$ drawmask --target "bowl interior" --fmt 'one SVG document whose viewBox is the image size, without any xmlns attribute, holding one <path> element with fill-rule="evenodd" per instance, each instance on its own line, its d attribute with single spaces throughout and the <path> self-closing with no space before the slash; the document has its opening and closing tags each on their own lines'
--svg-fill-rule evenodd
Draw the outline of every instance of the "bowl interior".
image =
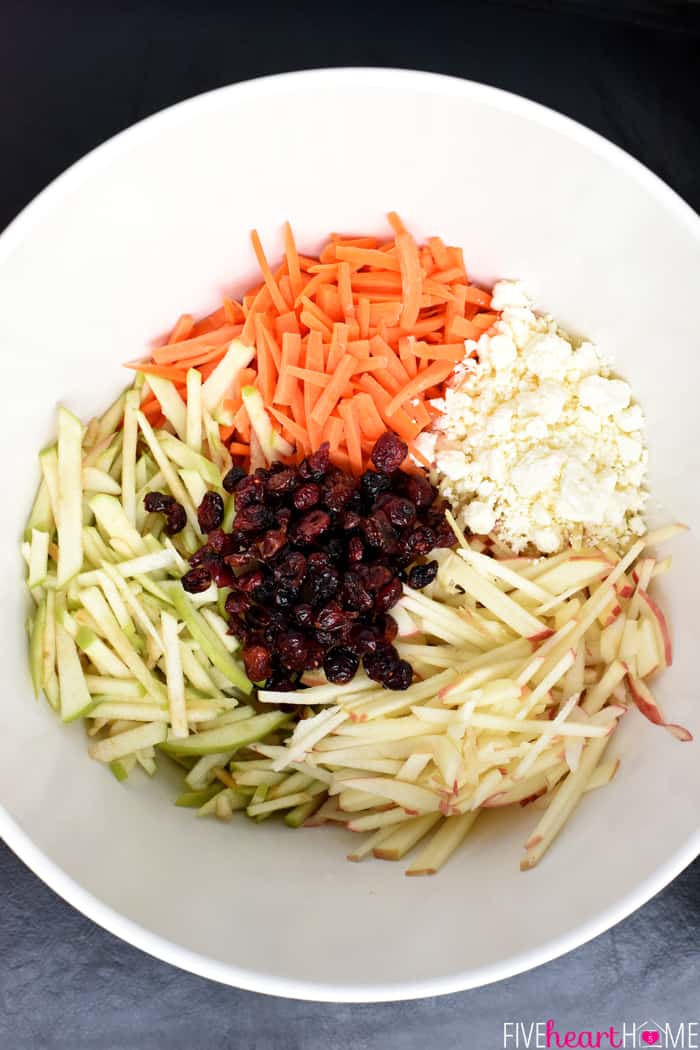
<svg viewBox="0 0 700 1050">
<path fill-rule="evenodd" d="M 424 74 L 354 70 L 291 75 L 228 88 L 174 108 L 136 127 L 81 162 L 40 198 L 0 240 L 0 344 L 9 369 L 0 396 L 6 498 L 0 504 L 4 694 L 0 710 L 0 832 L 53 887 L 114 932 L 171 961 L 232 983 L 280 994 L 336 999 L 400 998 L 466 987 L 507 975 L 573 946 L 633 909 L 697 853 L 700 770 L 695 744 L 682 745 L 631 711 L 619 736 L 623 763 L 613 785 L 587 798 L 539 869 L 524 875 L 517 871 L 522 842 L 538 816 L 526 810 L 483 819 L 458 857 L 435 879 L 405 879 L 400 865 L 346 862 L 347 835 L 324 829 L 294 832 L 271 822 L 256 826 L 242 818 L 225 827 L 173 807 L 169 778 L 134 778 L 123 787 L 87 757 L 82 726 L 61 727 L 44 702 L 33 702 L 25 664 L 25 601 L 17 546 L 37 478 L 36 452 L 52 434 L 58 400 L 86 417 L 106 405 L 126 380 L 119 363 L 137 356 L 183 312 L 213 309 L 222 291 L 241 291 L 256 272 L 247 232 L 256 225 L 272 257 L 281 249 L 280 224 L 290 218 L 302 250 L 313 251 L 331 230 L 384 232 L 386 210 L 396 208 L 419 238 L 436 232 L 465 248 L 467 264 L 478 281 L 518 276 L 543 308 L 611 353 L 647 411 L 655 517 L 685 520 L 694 531 L 676 543 L 673 572 L 660 588 L 676 642 L 675 666 L 658 682 L 658 697 L 672 719 L 698 730 L 696 650 L 700 578 L 699 414 L 700 364 L 693 310 L 700 274 L 698 220 L 670 191 L 618 150 L 563 118 L 492 89 Z"/>
</svg>

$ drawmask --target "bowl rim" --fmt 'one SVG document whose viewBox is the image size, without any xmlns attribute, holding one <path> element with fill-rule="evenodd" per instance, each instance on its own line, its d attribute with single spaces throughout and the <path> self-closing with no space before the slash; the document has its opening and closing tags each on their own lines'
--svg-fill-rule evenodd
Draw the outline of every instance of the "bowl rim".
<svg viewBox="0 0 700 1050">
<path fill-rule="evenodd" d="M 275 976 L 220 961 L 178 945 L 118 913 L 68 875 L 39 848 L 0 803 L 0 834 L 9 847 L 37 876 L 69 904 L 114 935 L 154 957 L 202 977 L 250 991 L 294 999 L 329 1002 L 379 1002 L 415 999 L 467 990 L 502 980 L 550 961 L 578 947 L 620 922 L 661 890 L 700 854 L 700 828 L 696 829 L 681 848 L 665 858 L 651 875 L 596 917 L 541 945 L 492 964 L 433 978 L 375 984 L 333 984 Z M 379 87 L 416 87 L 429 93 L 454 95 L 478 101 L 525 118 L 573 140 L 601 156 L 644 186 L 700 241 L 700 217 L 672 188 L 628 153 L 580 123 L 541 104 L 502 89 L 452 76 L 417 70 L 359 66 L 303 70 L 251 79 L 204 92 L 158 111 L 104 141 L 66 169 L 20 211 L 0 235 L 0 264 L 7 260 L 26 235 L 70 193 L 121 154 L 157 132 L 188 118 L 196 110 L 229 105 L 232 95 L 240 102 L 294 90 L 305 85 L 372 83 Z"/>
</svg>

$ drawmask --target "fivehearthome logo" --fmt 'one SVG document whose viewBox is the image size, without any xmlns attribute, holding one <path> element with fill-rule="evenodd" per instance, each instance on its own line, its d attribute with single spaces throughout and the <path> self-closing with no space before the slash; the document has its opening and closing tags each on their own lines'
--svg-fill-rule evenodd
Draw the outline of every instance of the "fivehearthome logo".
<svg viewBox="0 0 700 1050">
<path fill-rule="evenodd" d="M 651 1018 L 641 1022 L 623 1022 L 604 1029 L 561 1029 L 552 1018 L 542 1021 L 508 1021 L 503 1024 L 503 1050 L 579 1050 L 672 1050 L 700 1050 L 700 1021 L 671 1022 L 665 1021 L 661 1023 Z"/>
</svg>

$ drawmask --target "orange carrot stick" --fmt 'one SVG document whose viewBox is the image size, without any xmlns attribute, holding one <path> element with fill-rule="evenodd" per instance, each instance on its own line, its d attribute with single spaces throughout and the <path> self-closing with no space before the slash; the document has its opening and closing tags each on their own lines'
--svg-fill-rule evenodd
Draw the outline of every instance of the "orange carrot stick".
<svg viewBox="0 0 700 1050">
<path fill-rule="evenodd" d="M 420 359 L 427 359 L 457 362 L 461 361 L 465 355 L 464 343 L 432 344 L 420 341 L 416 341 L 413 346 L 413 351 L 416 357 Z"/>
<path fill-rule="evenodd" d="M 156 365 L 146 362 L 133 361 L 125 363 L 124 367 L 141 372 L 146 375 L 151 375 L 174 381 L 180 383 L 186 383 L 186 371 L 172 366 Z"/>
<path fill-rule="evenodd" d="M 352 291 L 351 274 L 351 270 L 348 262 L 342 262 L 338 264 L 337 273 L 338 290 L 340 299 L 341 308 L 343 312 L 345 320 L 348 323 L 354 319 L 355 311 Z"/>
<path fill-rule="evenodd" d="M 290 365 L 286 367 L 289 374 L 299 379 L 316 387 L 325 388 L 330 381 L 330 376 L 325 373 L 297 366 Z"/>
<path fill-rule="evenodd" d="M 260 391 L 266 406 L 273 401 L 277 380 L 277 370 L 268 343 L 267 332 L 261 316 L 257 314 L 255 327 L 256 333 L 256 359 Z"/>
<path fill-rule="evenodd" d="M 345 436 L 352 472 L 356 477 L 362 473 L 363 463 L 363 455 L 361 441 L 360 425 L 355 405 L 352 399 L 344 399 L 339 403 L 338 408 L 341 417 L 345 425 Z"/>
<path fill-rule="evenodd" d="M 397 240 L 398 242 L 398 237 L 406 233 L 406 228 L 402 221 L 396 212 L 390 211 L 387 216 L 389 222 L 397 236 Z"/>
<path fill-rule="evenodd" d="M 406 405 L 409 401 L 434 385 L 442 382 L 451 374 L 453 367 L 452 362 L 436 361 L 422 370 L 391 399 L 386 411 L 390 415 Z"/>
<path fill-rule="evenodd" d="M 491 307 L 491 295 L 482 289 L 474 285 L 468 285 L 465 290 L 465 296 L 466 302 L 475 304 L 487 310 Z"/>
<path fill-rule="evenodd" d="M 403 232 L 397 235 L 397 245 L 401 267 L 402 290 L 404 302 L 401 318 L 401 327 L 411 329 L 418 319 L 423 280 L 416 242 L 410 234 Z"/>
<path fill-rule="evenodd" d="M 356 392 L 354 396 L 354 402 L 357 408 L 357 415 L 362 433 L 368 438 L 374 440 L 380 436 L 386 428 L 373 399 L 368 393 L 362 392 Z"/>
<path fill-rule="evenodd" d="M 301 272 L 301 267 L 295 241 L 290 223 L 286 222 L 284 226 L 284 239 L 285 253 L 293 299 L 293 302 L 300 293 L 305 282 Z"/>
<path fill-rule="evenodd" d="M 266 406 L 269 412 L 287 433 L 288 437 L 299 446 L 311 452 L 311 448 L 307 431 L 288 415 L 281 410 L 272 406 Z"/>
<path fill-rule="evenodd" d="M 399 357 L 409 378 L 415 376 L 417 371 L 417 366 L 413 348 L 415 341 L 415 337 L 409 336 L 399 338 Z"/>
<path fill-rule="evenodd" d="M 311 412 L 311 420 L 321 427 L 323 426 L 335 407 L 346 385 L 349 381 L 358 361 L 351 355 L 345 355 L 339 363 L 328 385 L 323 391 Z"/>
<path fill-rule="evenodd" d="M 273 304 L 276 308 L 278 313 L 284 313 L 288 310 L 288 306 L 273 275 L 268 263 L 258 234 L 256 230 L 252 230 L 250 236 L 256 256 Z"/>
<path fill-rule="evenodd" d="M 224 325 L 216 330 L 164 346 L 155 348 L 152 354 L 154 362 L 160 364 L 171 364 L 180 361 L 185 361 L 203 350 L 229 342 L 242 331 L 239 325 Z"/>
<path fill-rule="evenodd" d="M 298 363 L 301 350 L 301 340 L 299 336 L 292 333 L 283 333 L 282 342 L 282 356 L 277 384 L 274 398 L 274 402 L 281 405 L 290 405 L 295 391 L 298 385 L 297 380 L 287 372 L 288 365 L 294 365 Z"/>
<path fill-rule="evenodd" d="M 167 341 L 170 344 L 179 342 L 187 339 L 191 334 L 194 327 L 194 317 L 190 314 L 182 314 L 176 323 Z"/>
<path fill-rule="evenodd" d="M 348 328 L 347 324 L 341 323 L 336 323 L 333 326 L 327 362 L 325 368 L 326 373 L 332 376 L 348 350 Z"/>
</svg>

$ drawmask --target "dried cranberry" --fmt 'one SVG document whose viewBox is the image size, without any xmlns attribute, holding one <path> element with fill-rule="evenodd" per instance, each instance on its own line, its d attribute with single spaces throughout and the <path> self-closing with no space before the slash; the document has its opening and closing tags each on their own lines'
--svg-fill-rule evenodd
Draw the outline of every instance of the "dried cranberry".
<svg viewBox="0 0 700 1050">
<path fill-rule="evenodd" d="M 365 586 L 370 591 L 375 593 L 388 584 L 392 579 L 394 574 L 388 566 L 380 563 L 376 563 L 368 565 L 358 566 L 357 571 Z"/>
<path fill-rule="evenodd" d="M 417 565 L 412 568 L 408 574 L 407 581 L 408 585 L 415 589 L 421 589 L 427 586 L 435 580 L 438 570 L 438 562 L 433 560 L 425 564 Z"/>
<path fill-rule="evenodd" d="M 307 645 L 305 669 L 310 670 L 320 668 L 323 664 L 325 654 L 327 650 L 326 647 L 321 645 L 316 640 L 310 640 Z"/>
<path fill-rule="evenodd" d="M 299 688 L 286 671 L 273 671 L 271 676 L 265 681 L 265 688 L 269 690 L 273 690 L 281 692 L 289 692 Z M 295 708 L 291 705 L 285 705 L 285 709 L 294 710 Z"/>
<path fill-rule="evenodd" d="M 298 630 L 291 629 L 279 637 L 277 644 L 277 654 L 281 664 L 289 670 L 296 671 L 304 670 L 307 656 L 307 642 L 305 636 Z"/>
<path fill-rule="evenodd" d="M 236 587 L 245 594 L 249 594 L 262 585 L 264 578 L 263 573 L 260 569 L 256 569 L 247 573 L 238 576 L 236 580 Z"/>
<path fill-rule="evenodd" d="M 364 626 L 357 624 L 352 627 L 349 639 L 349 643 L 350 647 L 362 656 L 366 653 L 375 651 L 380 640 L 374 628 Z"/>
<path fill-rule="evenodd" d="M 402 691 L 408 689 L 412 683 L 413 679 L 413 671 L 409 661 L 402 660 L 384 676 L 382 683 L 384 687 L 388 689 Z"/>
<path fill-rule="evenodd" d="M 354 480 L 348 476 L 343 476 L 342 479 L 335 479 L 331 482 L 327 482 L 323 487 L 321 496 L 323 504 L 333 513 L 339 513 L 344 510 L 348 503 L 354 489 Z"/>
<path fill-rule="evenodd" d="M 261 604 L 267 604 L 272 602 L 278 590 L 274 582 L 271 578 L 265 578 L 261 584 L 253 590 L 251 595 L 255 601 Z"/>
<path fill-rule="evenodd" d="M 362 613 L 369 612 L 372 608 L 374 603 L 372 596 L 365 587 L 359 574 L 355 572 L 349 571 L 344 574 L 343 578 L 342 599 L 344 604 L 351 609 L 356 610 Z"/>
<path fill-rule="evenodd" d="M 290 609 L 294 607 L 298 600 L 298 589 L 292 586 L 276 585 L 274 591 L 274 601 L 276 606 L 281 609 Z"/>
<path fill-rule="evenodd" d="M 261 558 L 266 561 L 271 560 L 285 546 L 287 541 L 285 532 L 279 529 L 276 530 L 272 529 L 268 531 L 258 540 L 256 545 Z"/>
<path fill-rule="evenodd" d="M 186 513 L 184 508 L 181 504 L 174 502 L 168 511 L 165 526 L 165 530 L 168 535 L 174 535 L 183 530 L 187 522 Z"/>
<path fill-rule="evenodd" d="M 402 543 L 408 553 L 418 556 L 427 555 L 435 547 L 435 535 L 432 529 L 427 526 L 419 526 L 411 532 Z"/>
<path fill-rule="evenodd" d="M 363 657 L 363 666 L 368 676 L 374 681 L 384 684 L 385 680 L 400 662 L 399 654 L 392 644 L 379 644 L 374 651 L 367 654 Z"/>
<path fill-rule="evenodd" d="M 201 530 L 206 533 L 218 528 L 222 523 L 224 515 L 224 506 L 223 499 L 219 493 L 212 491 L 208 491 L 204 496 L 197 511 L 198 522 Z"/>
<path fill-rule="evenodd" d="M 254 504 L 262 503 L 264 499 L 264 482 L 262 478 L 254 475 L 245 476 L 236 484 L 234 492 L 234 498 L 235 506 L 237 511 Z"/>
<path fill-rule="evenodd" d="M 310 569 L 302 587 L 301 594 L 304 601 L 315 605 L 331 598 L 337 593 L 340 581 L 338 571 L 332 567 L 324 570 L 315 572 Z"/>
<path fill-rule="evenodd" d="M 347 554 L 348 561 L 351 563 L 361 562 L 364 555 L 364 546 L 361 539 L 356 536 L 349 539 Z"/>
<path fill-rule="evenodd" d="M 361 516 L 356 510 L 346 510 L 342 517 L 341 522 L 342 528 L 349 531 L 358 528 L 361 523 Z"/>
<path fill-rule="evenodd" d="M 250 607 L 250 601 L 245 595 L 232 591 L 227 597 L 225 603 L 225 610 L 228 616 L 238 616 L 245 615 Z"/>
<path fill-rule="evenodd" d="M 244 507 L 235 514 L 234 525 L 236 529 L 246 533 L 261 531 L 270 528 L 275 522 L 275 518 L 271 510 L 267 506 L 256 503 Z"/>
<path fill-rule="evenodd" d="M 175 503 L 174 497 L 158 491 L 154 491 L 146 494 L 144 498 L 144 504 L 145 510 L 149 513 L 168 513 Z"/>
<path fill-rule="evenodd" d="M 253 645 L 244 647 L 242 654 L 247 674 L 249 679 L 254 682 L 261 682 L 268 678 L 272 672 L 272 661 L 270 652 L 266 647 L 259 645 Z"/>
<path fill-rule="evenodd" d="M 408 446 L 395 433 L 387 431 L 377 439 L 371 453 L 371 460 L 379 470 L 386 474 L 390 474 L 399 469 L 408 452 Z"/>
<path fill-rule="evenodd" d="M 437 492 L 426 476 L 422 475 L 402 475 L 400 482 L 400 491 L 420 509 L 424 509 L 431 506 L 435 499 Z"/>
<path fill-rule="evenodd" d="M 370 506 L 374 503 L 381 494 L 390 490 L 391 486 L 391 480 L 387 475 L 371 471 L 367 471 L 361 476 L 360 481 L 361 492 Z"/>
<path fill-rule="evenodd" d="M 244 646 L 249 643 L 251 636 L 251 632 L 241 617 L 233 614 L 228 617 L 228 634 L 237 638 Z"/>
<path fill-rule="evenodd" d="M 389 643 L 394 641 L 398 633 L 398 625 L 395 619 L 389 614 L 385 614 L 377 617 L 372 628 L 377 633 L 378 641 L 383 641 Z"/>
<path fill-rule="evenodd" d="M 330 601 L 320 609 L 316 616 L 314 623 L 316 628 L 320 631 L 328 632 L 337 630 L 346 626 L 351 618 L 352 614 L 343 609 L 337 601 Z"/>
<path fill-rule="evenodd" d="M 319 503 L 321 498 L 321 489 L 319 485 L 313 482 L 307 482 L 296 489 L 293 495 L 293 502 L 295 509 L 302 511 L 306 511 L 311 509 Z"/>
<path fill-rule="evenodd" d="M 216 585 L 220 587 L 232 586 L 235 582 L 235 577 L 230 567 L 221 556 L 211 552 L 207 552 L 204 556 L 201 565 L 207 569 Z"/>
<path fill-rule="evenodd" d="M 297 482 L 296 470 L 280 465 L 279 469 L 268 477 L 265 482 L 265 491 L 268 496 L 277 497 L 281 497 L 292 491 Z"/>
<path fill-rule="evenodd" d="M 314 453 L 306 458 L 301 464 L 299 470 L 300 476 L 305 480 L 319 480 L 323 478 L 329 466 L 330 460 L 330 446 L 328 442 L 324 442 Z"/>
<path fill-rule="evenodd" d="M 286 533 L 292 516 L 292 512 L 290 508 L 286 507 L 280 507 L 275 512 L 275 518 L 279 528 Z"/>
<path fill-rule="evenodd" d="M 307 560 L 301 552 L 293 551 L 283 557 L 276 563 L 273 569 L 273 573 L 275 580 L 292 584 L 300 585 L 304 578 L 307 568 Z"/>
<path fill-rule="evenodd" d="M 223 555 L 233 552 L 234 548 L 231 537 L 218 527 L 208 532 L 207 545 L 209 549 L 215 553 Z"/>
<path fill-rule="evenodd" d="M 226 492 L 231 493 L 233 492 L 237 485 L 246 475 L 244 470 L 237 466 L 233 466 L 224 477 L 222 484 Z"/>
<path fill-rule="evenodd" d="M 396 496 L 390 496 L 382 505 L 381 509 L 387 516 L 392 525 L 402 528 L 413 524 L 416 518 L 416 505 L 409 500 Z"/>
<path fill-rule="evenodd" d="M 294 616 L 297 623 L 302 627 L 309 627 L 313 624 L 314 618 L 314 614 L 312 606 L 307 603 L 303 603 L 296 606 L 294 610 Z"/>
<path fill-rule="evenodd" d="M 401 582 L 395 578 L 379 591 L 375 600 L 375 611 L 383 613 L 395 606 L 402 596 L 403 590 Z"/>
<path fill-rule="evenodd" d="M 191 569 L 181 577 L 181 583 L 184 590 L 194 594 L 204 592 L 210 586 L 212 579 L 209 569 L 203 565 Z"/>
<path fill-rule="evenodd" d="M 362 527 L 363 533 L 369 544 L 379 550 L 384 554 L 392 555 L 398 549 L 398 535 L 389 522 L 388 517 L 380 510 L 363 520 Z"/>
<path fill-rule="evenodd" d="M 307 570 L 309 574 L 314 574 L 323 572 L 332 569 L 332 562 L 326 551 L 316 551 L 309 554 L 307 561 Z"/>
<path fill-rule="evenodd" d="M 354 678 L 359 666 L 359 658 L 356 652 L 345 646 L 337 646 L 326 654 L 323 663 L 325 674 L 329 681 L 335 684 L 346 684 Z"/>
<path fill-rule="evenodd" d="M 319 509 L 308 511 L 296 524 L 294 530 L 294 538 L 299 542 L 307 545 L 315 542 L 328 530 L 331 521 L 330 516 L 326 511 Z"/>
</svg>

